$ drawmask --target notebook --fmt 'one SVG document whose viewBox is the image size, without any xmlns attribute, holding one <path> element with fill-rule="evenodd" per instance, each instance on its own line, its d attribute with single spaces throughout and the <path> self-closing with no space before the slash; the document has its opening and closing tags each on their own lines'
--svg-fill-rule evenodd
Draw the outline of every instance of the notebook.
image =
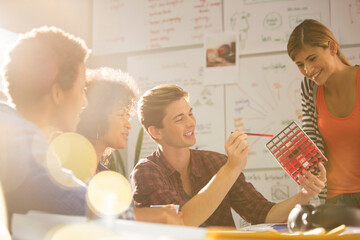
<svg viewBox="0 0 360 240">
<path fill-rule="evenodd" d="M 267 143 L 266 142 L 266 147 L 272 155 L 279 163 L 282 167 L 289 175 L 293 179 L 300 185 L 299 180 L 299 174 L 304 170 L 308 171 L 315 167 L 319 161 L 326 162 L 327 160 L 323 154 L 303 130 L 299 126 L 296 122 L 293 121 L 278 134 Z"/>
</svg>

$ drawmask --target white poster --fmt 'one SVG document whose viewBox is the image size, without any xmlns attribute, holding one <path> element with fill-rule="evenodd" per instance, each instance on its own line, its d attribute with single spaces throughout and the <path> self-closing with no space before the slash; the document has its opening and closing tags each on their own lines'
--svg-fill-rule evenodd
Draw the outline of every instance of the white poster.
<svg viewBox="0 0 360 240">
<path fill-rule="evenodd" d="M 236 83 L 238 80 L 239 60 L 238 57 L 238 38 L 237 33 L 220 33 L 216 34 L 206 35 L 204 39 L 204 53 L 205 59 L 204 84 L 208 85 L 221 84 L 225 84 Z"/>
<path fill-rule="evenodd" d="M 204 33 L 213 33 L 222 31 L 222 0 L 209 0 L 175 1 L 159 0 L 155 1 L 139 0 L 93 0 L 93 52 L 95 55 L 134 51 L 150 49 L 198 44 L 202 43 Z"/>
</svg>

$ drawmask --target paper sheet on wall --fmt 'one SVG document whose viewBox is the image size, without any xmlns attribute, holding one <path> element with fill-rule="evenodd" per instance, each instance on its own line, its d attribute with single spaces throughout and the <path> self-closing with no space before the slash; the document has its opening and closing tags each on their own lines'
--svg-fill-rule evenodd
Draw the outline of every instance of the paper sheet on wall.
<svg viewBox="0 0 360 240">
<path fill-rule="evenodd" d="M 236 32 L 226 32 L 228 33 L 207 34 L 204 38 L 204 60 L 205 64 L 204 73 L 204 84 L 208 85 L 221 84 L 225 84 L 236 83 L 238 80 L 239 60 L 238 55 L 238 37 Z"/>
<path fill-rule="evenodd" d="M 209 32 L 222 32 L 222 0 L 210 0 L 204 1 L 200 0 L 190 1 L 172 1 L 160 0 L 156 1 L 138 0 L 127 1 L 125 0 L 93 0 L 93 52 L 95 55 L 151 49 L 198 44 L 202 43 L 204 33 Z"/>
<path fill-rule="evenodd" d="M 224 0 L 224 31 L 239 31 L 239 36 L 240 54 L 262 53 L 276 51 L 282 51 L 286 50 L 287 41 L 292 30 L 302 21 L 307 18 L 312 18 L 320 21 L 330 27 L 329 4 L 329 0 L 303 0 L 299 1 L 287 0 L 246 0 L 242 1 L 234 0 Z"/>
<path fill-rule="evenodd" d="M 277 55 L 246 57 L 240 59 L 240 79 L 238 85 L 230 85 L 226 86 L 226 116 L 227 138 L 233 129 L 241 129 L 250 132 L 256 133 L 275 134 L 278 132 L 292 121 L 300 121 L 301 117 L 301 105 L 300 84 L 302 77 L 296 66 L 289 58 L 286 54 L 275 54 Z M 278 163 L 273 159 L 265 147 L 265 143 L 271 139 L 264 137 L 258 137 L 250 136 L 248 141 L 251 148 L 246 167 L 248 169 L 255 168 L 278 167 Z"/>
</svg>

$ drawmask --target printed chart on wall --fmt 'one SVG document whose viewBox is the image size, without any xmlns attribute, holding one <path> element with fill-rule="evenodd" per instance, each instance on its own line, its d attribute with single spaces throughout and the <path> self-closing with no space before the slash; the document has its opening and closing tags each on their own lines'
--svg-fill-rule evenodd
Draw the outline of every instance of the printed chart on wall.
<svg viewBox="0 0 360 240">
<path fill-rule="evenodd" d="M 131 1 L 123 0 L 93 0 L 93 52 L 95 55 L 151 49 L 195 44 L 199 44 L 203 42 L 203 35 L 210 32 L 214 33 L 222 31 L 222 0 L 210 0 L 176 1 L 158 0 L 154 1 L 142 0 Z"/>
<path fill-rule="evenodd" d="M 267 56 L 257 56 L 240 58 L 240 77 L 238 85 L 226 85 L 226 124 L 228 137 L 233 129 L 241 129 L 251 133 L 262 133 L 275 135 L 279 132 L 292 121 L 296 121 L 300 124 L 301 116 L 301 98 L 300 85 L 302 76 L 294 63 L 289 58 L 286 54 L 275 54 Z M 248 142 L 251 148 L 248 158 L 246 168 L 248 169 L 255 168 L 280 167 L 276 160 L 274 160 L 265 147 L 265 143 L 269 141 L 270 137 L 261 137 L 249 136 Z"/>
<path fill-rule="evenodd" d="M 224 111 L 224 89 L 223 85 L 207 86 L 203 84 L 203 49 L 189 49 L 191 50 L 173 51 L 169 52 L 130 57 L 128 59 L 128 72 L 135 78 L 142 93 L 155 86 L 161 84 L 177 84 L 190 94 L 190 104 L 197 122 L 195 130 L 196 144 L 193 148 L 210 150 L 224 153 L 225 136 Z M 134 159 L 133 155 L 140 126 L 137 119 L 133 119 L 132 125 L 133 125 L 129 138 L 128 149 L 128 155 L 130 160 Z M 144 133 L 144 139 L 140 157 L 145 157 L 150 154 L 156 149 L 156 145 L 148 135 Z"/>
<path fill-rule="evenodd" d="M 360 0 L 341 0 L 343 1 L 335 0 L 331 0 L 330 4 L 331 10 L 331 21 L 332 29 L 337 36 L 338 40 L 341 45 L 348 44 L 359 44 L 360 34 Z"/>
<path fill-rule="evenodd" d="M 240 54 L 258 53 L 276 51 L 286 50 L 287 41 L 292 30 L 301 22 L 306 18 L 310 18 L 318 20 L 330 27 L 329 4 L 329 0 L 303 0 L 299 1 L 289 0 L 224 0 L 224 31 L 239 31 L 239 50 Z"/>
</svg>

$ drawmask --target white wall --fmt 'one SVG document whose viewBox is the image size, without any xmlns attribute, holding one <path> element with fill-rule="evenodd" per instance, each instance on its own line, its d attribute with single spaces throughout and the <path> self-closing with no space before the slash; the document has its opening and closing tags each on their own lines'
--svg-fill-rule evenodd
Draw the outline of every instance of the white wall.
<svg viewBox="0 0 360 240">
<path fill-rule="evenodd" d="M 30 30 L 35 27 L 40 27 L 44 25 L 59 27 L 65 31 L 68 32 L 85 40 L 88 46 L 91 47 L 92 11 L 92 0 L 0 0 L 0 27 L 16 33 L 22 33 Z"/>
</svg>

